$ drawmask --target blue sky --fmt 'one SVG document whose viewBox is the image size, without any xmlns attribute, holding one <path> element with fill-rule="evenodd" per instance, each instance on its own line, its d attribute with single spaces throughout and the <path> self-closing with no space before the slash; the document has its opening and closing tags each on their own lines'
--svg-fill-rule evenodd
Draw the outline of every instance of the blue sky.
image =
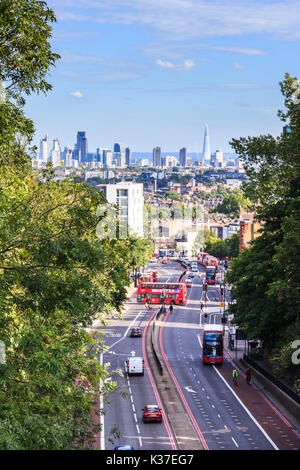
<svg viewBox="0 0 300 470">
<path fill-rule="evenodd" d="M 50 80 L 54 89 L 46 96 L 33 96 L 27 99 L 26 111 L 36 124 L 35 144 L 48 132 L 50 139 L 58 138 L 62 146 L 73 147 L 78 130 L 86 130 L 90 153 L 98 147 L 112 148 L 115 142 L 127 143 L 134 151 L 151 152 L 154 146 L 160 145 L 163 152 L 177 151 L 185 145 L 193 152 L 202 152 L 205 124 L 209 126 L 212 152 L 220 147 L 226 152 L 232 151 L 229 141 L 233 138 L 271 133 L 278 136 L 283 126 L 277 116 L 277 109 L 284 107 L 279 85 L 286 72 L 299 78 L 300 1 L 284 0 L 257 1 L 229 0 L 60 0 L 48 0 L 48 5 L 56 11 L 57 21 L 54 27 L 52 43 L 54 51 L 63 57 L 52 70 Z"/>
</svg>

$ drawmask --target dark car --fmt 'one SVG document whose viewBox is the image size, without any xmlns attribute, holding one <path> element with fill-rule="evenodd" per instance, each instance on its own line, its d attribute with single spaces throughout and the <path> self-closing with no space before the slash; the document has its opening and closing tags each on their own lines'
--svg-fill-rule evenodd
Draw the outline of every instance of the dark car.
<svg viewBox="0 0 300 470">
<path fill-rule="evenodd" d="M 162 422 L 162 412 L 158 405 L 148 405 L 144 407 L 143 412 L 143 421 L 146 422 Z"/>
<path fill-rule="evenodd" d="M 130 336 L 133 337 L 141 337 L 142 335 L 142 331 L 140 327 L 132 327 L 130 331 Z"/>
<path fill-rule="evenodd" d="M 116 450 L 134 450 L 134 448 L 132 446 L 128 445 L 121 445 L 117 446 L 113 449 Z"/>
</svg>

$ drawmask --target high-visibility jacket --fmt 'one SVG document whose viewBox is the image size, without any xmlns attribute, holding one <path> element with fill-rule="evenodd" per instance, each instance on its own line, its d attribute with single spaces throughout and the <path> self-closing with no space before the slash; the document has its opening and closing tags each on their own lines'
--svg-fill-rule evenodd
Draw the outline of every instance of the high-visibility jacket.
<svg viewBox="0 0 300 470">
<path fill-rule="evenodd" d="M 237 369 L 236 371 L 234 368 L 233 373 L 233 377 L 237 377 L 238 375 Z"/>
</svg>

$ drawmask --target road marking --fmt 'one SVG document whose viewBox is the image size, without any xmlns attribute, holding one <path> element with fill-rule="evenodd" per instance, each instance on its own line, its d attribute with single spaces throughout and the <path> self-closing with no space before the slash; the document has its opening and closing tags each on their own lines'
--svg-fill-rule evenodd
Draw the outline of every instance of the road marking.
<svg viewBox="0 0 300 470">
<path fill-rule="evenodd" d="M 237 448 L 238 447 L 239 447 L 237 443 L 233 437 L 232 438 L 233 441 Z"/>
</svg>

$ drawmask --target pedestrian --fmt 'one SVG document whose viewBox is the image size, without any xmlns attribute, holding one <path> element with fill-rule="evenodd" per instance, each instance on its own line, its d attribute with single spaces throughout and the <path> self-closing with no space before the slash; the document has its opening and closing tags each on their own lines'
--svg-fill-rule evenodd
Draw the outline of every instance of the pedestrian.
<svg viewBox="0 0 300 470">
<path fill-rule="evenodd" d="M 251 370 L 252 369 L 248 368 L 245 373 L 246 375 L 246 381 L 248 385 L 250 385 L 252 374 Z"/>
<path fill-rule="evenodd" d="M 171 314 L 173 310 L 173 304 L 170 304 L 169 309 L 169 313 Z"/>
<path fill-rule="evenodd" d="M 151 310 L 151 306 L 150 305 L 151 301 L 148 299 L 145 304 L 145 308 L 148 310 Z"/>
<path fill-rule="evenodd" d="M 200 308 L 201 311 L 203 311 L 204 305 L 205 304 L 201 303 Z"/>
<path fill-rule="evenodd" d="M 233 369 L 233 381 L 235 385 L 237 385 L 237 381 L 238 373 L 236 369 Z"/>
</svg>

